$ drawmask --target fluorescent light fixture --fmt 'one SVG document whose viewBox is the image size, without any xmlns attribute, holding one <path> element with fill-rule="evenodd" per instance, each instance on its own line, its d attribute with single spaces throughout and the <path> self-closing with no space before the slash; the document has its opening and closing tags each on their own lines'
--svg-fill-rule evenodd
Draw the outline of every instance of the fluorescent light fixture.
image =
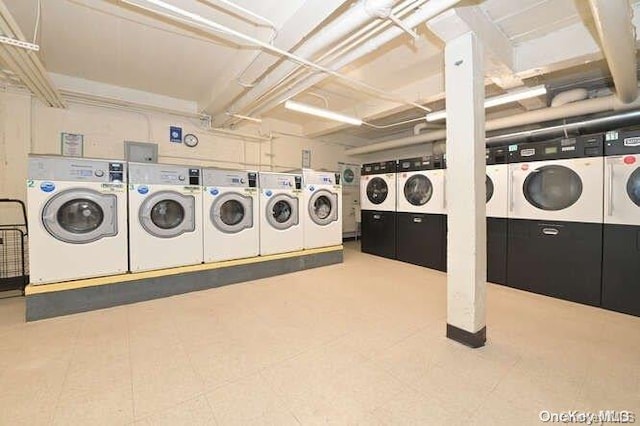
<svg viewBox="0 0 640 426">
<path fill-rule="evenodd" d="M 485 108 L 489 108 L 514 102 L 535 97 L 544 95 L 548 92 L 544 85 L 540 85 L 535 87 L 516 90 L 509 92 L 505 94 L 486 99 L 484 104 Z"/>
<path fill-rule="evenodd" d="M 543 85 L 516 90 L 505 94 L 486 99 L 484 105 L 485 108 L 489 108 L 510 103 L 543 95 L 547 93 L 547 88 Z M 442 110 L 426 114 L 426 121 L 431 122 L 446 119 L 446 110 Z"/>
<path fill-rule="evenodd" d="M 328 119 L 356 126 L 362 125 L 362 120 L 357 118 L 345 115 L 328 110 L 289 100 L 285 102 L 285 108 L 291 110 Z"/>
</svg>

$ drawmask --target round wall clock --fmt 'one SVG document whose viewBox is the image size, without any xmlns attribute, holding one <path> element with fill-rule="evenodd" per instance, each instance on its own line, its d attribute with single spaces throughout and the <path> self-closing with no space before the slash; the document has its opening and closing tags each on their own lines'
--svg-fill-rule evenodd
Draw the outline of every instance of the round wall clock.
<svg viewBox="0 0 640 426">
<path fill-rule="evenodd" d="M 183 141 L 186 146 L 189 147 L 194 147 L 198 145 L 198 139 L 195 135 L 191 134 L 186 134 L 184 137 Z"/>
</svg>

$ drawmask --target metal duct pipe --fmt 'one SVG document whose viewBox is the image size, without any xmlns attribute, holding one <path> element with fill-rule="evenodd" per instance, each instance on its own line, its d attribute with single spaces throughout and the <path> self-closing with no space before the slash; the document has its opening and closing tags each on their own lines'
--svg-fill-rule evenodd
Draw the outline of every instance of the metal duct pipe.
<svg viewBox="0 0 640 426">
<path fill-rule="evenodd" d="M 500 145 L 518 140 L 536 136 L 545 136 L 560 135 L 567 131 L 577 129 L 584 128 L 594 130 L 598 128 L 607 128 L 605 127 L 615 128 L 621 126 L 628 120 L 636 120 L 640 119 L 640 109 L 609 116 L 591 119 L 533 130 L 517 132 L 502 135 L 494 136 L 486 138 L 486 145 Z"/>
<path fill-rule="evenodd" d="M 368 22 L 378 18 L 375 13 L 386 8 L 390 8 L 397 0 L 360 0 L 357 4 L 331 22 L 320 32 L 305 42 L 293 52 L 296 56 L 311 60 L 318 52 L 350 34 L 352 32 Z M 239 112 L 275 84 L 300 65 L 286 61 L 277 66 L 239 99 L 231 105 L 227 105 L 224 109 Z"/>
<path fill-rule="evenodd" d="M 389 42 L 405 33 L 401 28 L 394 26 L 378 36 L 369 40 L 343 57 L 327 65 L 331 69 L 335 71 L 340 69 L 353 62 L 373 52 Z M 405 26 L 412 28 L 436 16 L 460 2 L 462 0 L 431 0 L 403 22 Z M 254 115 L 262 113 L 271 109 L 286 100 L 309 88 L 327 78 L 328 74 L 314 74 L 301 81 L 273 100 L 250 111 L 248 115 Z"/>
<path fill-rule="evenodd" d="M 632 23 L 632 11 L 628 0 L 589 0 L 590 7 L 593 15 L 605 58 L 612 76 L 618 98 L 624 103 L 631 103 L 636 99 L 638 92 L 637 67 L 635 41 L 635 29 Z"/>
<path fill-rule="evenodd" d="M 640 97 L 631 103 L 624 104 L 614 96 L 591 99 L 564 105 L 559 107 L 536 110 L 497 119 L 487 121 L 485 127 L 486 131 L 498 130 L 559 119 L 579 116 L 614 110 L 627 110 L 640 108 Z M 383 142 L 361 147 L 349 149 L 344 152 L 348 155 L 358 155 L 404 147 L 434 141 L 446 139 L 446 130 L 439 130 L 424 134 Z"/>
<path fill-rule="evenodd" d="M 554 96 L 551 102 L 551 107 L 556 107 L 564 105 L 570 103 L 587 99 L 588 95 L 587 89 L 581 88 L 577 88 L 561 92 Z"/>
</svg>

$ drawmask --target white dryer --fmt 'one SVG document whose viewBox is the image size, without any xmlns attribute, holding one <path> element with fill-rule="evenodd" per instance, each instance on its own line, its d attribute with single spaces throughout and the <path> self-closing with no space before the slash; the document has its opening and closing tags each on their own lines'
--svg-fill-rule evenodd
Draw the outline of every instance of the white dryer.
<svg viewBox="0 0 640 426">
<path fill-rule="evenodd" d="M 602 253 L 603 234 L 603 134 L 509 146 L 510 195 L 508 227 L 508 285 L 514 287 L 568 300 L 598 306 L 601 302 Z"/>
<path fill-rule="evenodd" d="M 361 203 L 361 248 L 362 252 L 393 259 L 397 257 L 396 246 L 396 170 L 397 162 L 393 160 L 379 163 L 363 164 L 361 171 L 360 189 Z"/>
<path fill-rule="evenodd" d="M 203 258 L 202 233 L 202 204 L 201 169 L 196 167 L 145 163 L 129 163 L 129 212 L 130 246 L 130 270 L 134 272 L 175 267 L 201 263 Z"/>
<path fill-rule="evenodd" d="M 507 162 L 508 154 L 508 147 L 493 147 L 486 150 L 486 205 L 487 227 L 487 280 L 493 283 L 506 284 L 507 258 L 507 221 L 509 205 L 509 170 Z"/>
<path fill-rule="evenodd" d="M 605 186 L 604 209 L 602 305 L 605 308 L 633 315 L 640 316 L 640 286 L 637 281 L 640 274 L 640 130 L 617 130 L 607 132 L 605 144 Z"/>
<path fill-rule="evenodd" d="M 258 256 L 259 252 L 259 203 L 257 183 L 258 177 L 257 172 L 225 170 L 206 168 L 203 171 L 203 181 L 204 263 L 215 262 Z"/>
<path fill-rule="evenodd" d="M 304 219 L 303 227 L 304 233 L 304 248 L 309 249 L 342 244 L 342 192 L 339 173 L 312 171 L 314 170 L 303 170 L 304 192 L 303 203 L 305 211 L 303 215 Z"/>
<path fill-rule="evenodd" d="M 445 173 L 445 164 L 443 156 L 425 156 L 399 160 L 397 168 L 397 259 L 403 261 L 443 271 L 446 269 L 446 245 L 447 231 Z"/>
<path fill-rule="evenodd" d="M 300 212 L 302 201 L 302 175 L 282 173 L 259 172 L 260 200 L 260 255 L 266 255 L 303 250 L 303 226 Z"/>
<path fill-rule="evenodd" d="M 127 272 L 127 204 L 125 163 L 117 160 L 105 160 L 48 156 L 30 156 L 27 187 L 29 238 L 30 279 L 32 284 L 41 284 L 116 274 Z"/>
</svg>

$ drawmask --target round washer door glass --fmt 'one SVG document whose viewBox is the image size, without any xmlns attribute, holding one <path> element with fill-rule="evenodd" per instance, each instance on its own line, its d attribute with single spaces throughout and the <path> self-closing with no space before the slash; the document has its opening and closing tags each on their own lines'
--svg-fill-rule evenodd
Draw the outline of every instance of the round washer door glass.
<svg viewBox="0 0 640 426">
<path fill-rule="evenodd" d="M 404 196 L 409 203 L 415 206 L 421 206 L 427 203 L 432 198 L 433 192 L 433 186 L 430 180 L 426 176 L 419 174 L 411 176 L 405 183 L 404 188 Z"/>
<path fill-rule="evenodd" d="M 374 177 L 367 185 L 366 190 L 367 196 L 370 202 L 374 204 L 380 204 L 384 202 L 387 197 L 388 193 L 388 186 L 384 179 L 378 177 Z"/>
<path fill-rule="evenodd" d="M 85 234 L 94 231 L 100 227 L 104 220 L 104 211 L 97 203 L 88 199 L 75 199 L 65 202 L 58 210 L 56 216 L 57 221 L 62 228 L 67 231 L 74 234 Z"/>
<path fill-rule="evenodd" d="M 565 209 L 576 203 L 579 199 L 583 190 L 583 185 L 579 175 L 568 167 L 556 165 L 550 165 L 541 167 L 535 170 L 526 178 L 523 186 L 523 190 L 525 197 L 529 203 L 538 208 L 549 211 L 557 211 Z"/>
<path fill-rule="evenodd" d="M 178 201 L 166 199 L 156 203 L 151 210 L 150 217 L 152 222 L 161 229 L 173 229 L 181 225 L 185 218 L 185 211 L 182 205 Z"/>
<path fill-rule="evenodd" d="M 494 193 L 494 184 L 491 178 L 487 175 L 486 178 L 486 202 L 488 203 L 491 199 Z"/>
<path fill-rule="evenodd" d="M 293 212 L 291 204 L 285 200 L 279 200 L 274 203 L 271 212 L 272 216 L 276 222 L 282 224 L 287 222 L 291 217 Z"/>
<path fill-rule="evenodd" d="M 640 168 L 637 168 L 631 175 L 627 183 L 627 193 L 630 198 L 635 205 L 640 206 Z"/>
<path fill-rule="evenodd" d="M 245 209 L 243 205 L 239 201 L 234 199 L 231 199 L 224 202 L 220 207 L 220 219 L 225 225 L 232 226 L 238 225 L 245 217 Z"/>
<path fill-rule="evenodd" d="M 322 220 L 327 219 L 330 215 L 332 211 L 332 204 L 330 199 L 326 195 L 322 195 L 317 197 L 313 204 L 313 209 L 316 217 Z"/>
</svg>

